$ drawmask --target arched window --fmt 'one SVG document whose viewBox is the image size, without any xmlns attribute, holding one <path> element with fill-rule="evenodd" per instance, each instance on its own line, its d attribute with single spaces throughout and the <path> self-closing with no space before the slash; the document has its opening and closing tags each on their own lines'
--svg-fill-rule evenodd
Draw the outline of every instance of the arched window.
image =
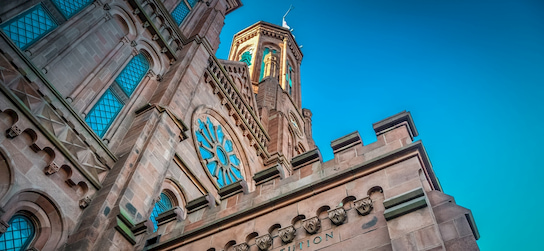
<svg viewBox="0 0 544 251">
<path fill-rule="evenodd" d="M 181 25 L 181 24 L 195 5 L 198 0 L 182 0 L 174 9 L 171 14 L 173 18 L 176 22 L 178 26 Z"/>
<path fill-rule="evenodd" d="M 286 75 L 287 85 L 287 90 L 290 96 L 291 94 L 292 96 L 293 80 L 293 70 L 288 61 L 287 64 L 287 71 Z"/>
<path fill-rule="evenodd" d="M 241 56 L 241 57 L 240 61 L 246 63 L 249 67 L 251 64 L 252 55 L 250 51 L 245 51 Z"/>
<path fill-rule="evenodd" d="M 23 50 L 27 48 L 39 40 L 57 27 L 65 21 L 79 12 L 94 1 L 92 0 L 80 0 L 76 1 L 62 0 L 50 0 L 54 5 L 40 3 L 2 24 L 1 28 L 16 45 Z M 55 18 L 59 16 L 50 13 L 57 13 L 59 12 L 64 16 L 65 20 L 61 18 Z"/>
<path fill-rule="evenodd" d="M 112 85 L 103 95 L 90 111 L 85 120 L 95 133 L 102 137 L 108 129 L 111 124 L 115 119 L 125 104 L 122 100 L 128 100 L 142 80 L 150 67 L 149 62 L 144 55 L 140 53 L 130 60 L 130 61 L 117 77 Z M 119 89 L 122 91 L 115 91 Z"/>
<path fill-rule="evenodd" d="M 0 236 L 0 250 L 10 251 L 14 251 L 25 250 L 35 236 L 35 226 L 32 222 L 27 216 L 21 215 L 15 215 L 10 219 L 9 223 L 9 227 L 5 233 Z"/>
<path fill-rule="evenodd" d="M 156 231 L 158 227 L 158 223 L 156 219 L 158 215 L 172 208 L 173 204 L 171 198 L 164 192 L 160 194 L 160 200 L 157 202 L 155 204 L 150 217 L 154 225 L 154 232 Z"/>
</svg>

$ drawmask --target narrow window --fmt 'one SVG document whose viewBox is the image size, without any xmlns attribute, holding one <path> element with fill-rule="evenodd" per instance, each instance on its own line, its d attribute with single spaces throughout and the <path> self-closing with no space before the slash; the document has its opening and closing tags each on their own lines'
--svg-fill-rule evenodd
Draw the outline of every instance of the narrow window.
<svg viewBox="0 0 544 251">
<path fill-rule="evenodd" d="M 12 19 L 5 24 L 1 26 L 3 30 L 18 47 L 24 50 L 58 26 L 49 13 L 41 4 L 36 5 L 36 6 Z"/>
<path fill-rule="evenodd" d="M 265 71 L 265 57 L 270 53 L 276 54 L 277 53 L 275 49 L 273 49 L 265 48 L 263 52 L 262 60 L 261 61 L 261 65 L 260 76 L 259 80 L 260 82 L 263 78 Z"/>
<path fill-rule="evenodd" d="M 158 223 L 156 219 L 158 215 L 172 208 L 173 206 L 172 200 L 164 193 L 164 192 L 160 194 L 160 200 L 157 202 L 155 204 L 150 217 L 154 225 L 154 232 L 156 232 L 158 227 Z"/>
<path fill-rule="evenodd" d="M 182 0 L 174 9 L 172 13 L 171 14 L 178 26 L 181 25 L 181 24 L 195 5 L 198 0 L 187 0 L 189 1 Z"/>
<path fill-rule="evenodd" d="M 87 123 L 93 130 L 97 134 L 101 137 L 103 136 L 124 106 L 123 99 L 117 95 L 124 96 L 126 99 L 130 98 L 136 88 L 140 83 L 149 69 L 149 63 L 143 54 L 138 54 L 128 63 L 115 80 L 113 85 L 107 90 L 91 110 L 85 119 Z M 112 91 L 116 88 L 120 88 L 123 93 Z"/>
<path fill-rule="evenodd" d="M 76 14 L 84 8 L 94 1 L 95 0 L 52 0 L 53 3 L 58 9 L 66 19 L 68 19 Z"/>
<path fill-rule="evenodd" d="M 27 217 L 22 215 L 16 215 L 10 219 L 8 224 L 10 225 L 6 232 L 0 236 L 0 250 L 13 251 L 26 250 L 26 249 L 34 237 L 35 233 L 35 227 L 31 220 Z"/>
<path fill-rule="evenodd" d="M 290 96 L 291 94 L 292 96 L 293 80 L 293 70 L 288 61 L 287 63 L 287 68 L 286 79 L 288 83 L 287 89 Z"/>
</svg>

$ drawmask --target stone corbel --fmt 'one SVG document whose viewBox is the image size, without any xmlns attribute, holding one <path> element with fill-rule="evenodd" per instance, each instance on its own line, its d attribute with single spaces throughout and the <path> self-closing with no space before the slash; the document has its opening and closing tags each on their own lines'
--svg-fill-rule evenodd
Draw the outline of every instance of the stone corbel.
<svg viewBox="0 0 544 251">
<path fill-rule="evenodd" d="M 337 208 L 329 210 L 328 209 L 328 214 L 329 218 L 333 224 L 338 225 L 340 225 L 344 223 L 347 218 L 347 215 L 345 209 L 342 207 L 337 207 Z"/>
<path fill-rule="evenodd" d="M 86 196 L 79 201 L 79 206 L 81 209 L 85 209 L 90 204 L 91 200 L 92 199 L 88 196 Z"/>
<path fill-rule="evenodd" d="M 236 251 L 247 251 L 249 250 L 249 246 L 248 244 L 244 242 L 245 243 L 241 243 L 233 246 L 233 250 Z"/>
<path fill-rule="evenodd" d="M 52 162 L 50 164 L 45 167 L 44 172 L 47 175 L 51 175 L 57 172 L 59 169 L 60 168 L 56 163 Z"/>
<path fill-rule="evenodd" d="M 292 225 L 289 226 L 278 230 L 278 232 L 280 237 L 284 243 L 288 243 L 292 242 L 295 236 L 296 230 Z"/>
<path fill-rule="evenodd" d="M 259 249 L 263 251 L 267 251 L 272 245 L 272 240 L 273 240 L 270 234 L 265 234 L 267 235 L 260 236 L 255 239 L 255 242 Z"/>
<path fill-rule="evenodd" d="M 12 125 L 9 129 L 7 129 L 6 133 L 6 137 L 12 139 L 16 137 L 21 134 L 22 130 L 16 125 Z"/>
<path fill-rule="evenodd" d="M 372 201 L 370 197 L 365 197 L 365 198 L 353 202 L 354 204 L 354 206 L 359 214 L 363 216 L 366 215 L 367 215 L 371 212 L 373 208 Z"/>
<path fill-rule="evenodd" d="M 316 216 L 315 216 L 308 219 L 302 220 L 302 224 L 305 230 L 310 234 L 314 234 L 321 228 L 321 224 L 320 219 Z"/>
</svg>

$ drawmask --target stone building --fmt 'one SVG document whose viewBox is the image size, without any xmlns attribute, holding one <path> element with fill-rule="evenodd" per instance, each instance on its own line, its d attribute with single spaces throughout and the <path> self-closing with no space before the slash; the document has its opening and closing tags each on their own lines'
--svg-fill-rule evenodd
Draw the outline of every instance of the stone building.
<svg viewBox="0 0 544 251">
<path fill-rule="evenodd" d="M 260 21 L 235 35 L 228 61 L 214 57 L 225 16 L 243 4 L 238 0 L 32 0 L 27 1 L 3 1 L 0 8 L 0 165 L 0 250 L 390 250 L 477 250 L 478 232 L 470 210 L 457 206 L 453 198 L 443 193 L 421 142 L 412 140 L 418 133 L 409 112 L 402 112 L 373 124 L 378 141 L 364 146 L 357 131 L 330 142 L 335 158 L 324 163 L 312 139 L 312 112 L 301 107 L 300 66 L 303 55 L 289 29 Z"/>
</svg>

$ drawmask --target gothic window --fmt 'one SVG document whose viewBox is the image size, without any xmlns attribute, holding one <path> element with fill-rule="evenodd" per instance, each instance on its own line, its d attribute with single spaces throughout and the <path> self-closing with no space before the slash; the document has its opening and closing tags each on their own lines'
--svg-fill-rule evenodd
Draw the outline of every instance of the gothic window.
<svg viewBox="0 0 544 251">
<path fill-rule="evenodd" d="M 189 1 L 182 0 L 174 9 L 171 14 L 178 26 L 181 25 L 181 24 L 195 5 L 198 0 L 187 0 Z"/>
<path fill-rule="evenodd" d="M 246 63 L 249 67 L 251 64 L 252 55 L 251 51 L 245 51 L 241 56 L 241 57 L 240 61 Z"/>
<path fill-rule="evenodd" d="M 222 126 L 217 123 L 212 123 L 209 116 L 205 119 L 198 119 L 198 128 L 195 132 L 199 150 L 201 156 L 211 177 L 216 181 L 220 188 L 242 179 L 241 166 L 241 162 L 235 149 L 232 141 L 229 137 L 223 130 Z"/>
<path fill-rule="evenodd" d="M 94 1 L 95 0 L 52 0 L 53 3 L 59 10 L 66 19 L 68 19 L 73 16 L 84 8 L 88 5 Z"/>
<path fill-rule="evenodd" d="M 136 88 L 140 83 L 150 68 L 149 63 L 143 54 L 140 53 L 133 58 L 121 72 L 110 87 L 102 96 L 90 111 L 85 120 L 95 133 L 102 137 L 120 112 L 124 105 L 122 100 L 130 98 Z M 116 88 L 120 88 L 123 92 L 115 92 Z M 125 96 L 122 98 L 118 96 Z"/>
<path fill-rule="evenodd" d="M 16 215 L 10 219 L 9 223 L 9 227 L 5 233 L 0 236 L 0 250 L 10 251 L 14 251 L 25 250 L 35 236 L 35 226 L 31 220 L 27 217 L 23 215 Z"/>
<path fill-rule="evenodd" d="M 293 81 L 293 70 L 288 61 L 287 64 L 287 71 L 286 76 L 287 84 L 287 88 L 289 95 L 292 95 Z"/>
<path fill-rule="evenodd" d="M 37 41 L 58 26 L 49 13 L 41 4 L 36 5 L 36 6 L 12 19 L 2 26 L 2 29 L 20 49 L 25 49 L 32 44 Z"/>
<path fill-rule="evenodd" d="M 154 225 L 154 232 L 156 231 L 158 227 L 158 223 L 156 219 L 158 215 L 172 208 L 173 208 L 173 203 L 171 198 L 164 192 L 160 194 L 160 198 L 158 202 L 156 202 L 153 208 L 150 218 Z"/>
<path fill-rule="evenodd" d="M 265 48 L 263 52 L 262 60 L 261 61 L 261 65 L 260 76 L 259 80 L 260 82 L 263 78 L 265 71 L 265 57 L 270 53 L 275 54 L 278 52 L 274 49 Z"/>
<path fill-rule="evenodd" d="M 64 20 L 55 19 L 51 12 L 59 12 L 67 19 L 73 16 L 94 1 L 92 0 L 51 0 L 53 4 L 53 9 L 49 9 L 43 4 L 39 3 L 28 10 L 16 16 L 4 24 L 0 26 L 4 32 L 20 49 L 24 50 L 39 40 L 60 25 Z"/>
</svg>

